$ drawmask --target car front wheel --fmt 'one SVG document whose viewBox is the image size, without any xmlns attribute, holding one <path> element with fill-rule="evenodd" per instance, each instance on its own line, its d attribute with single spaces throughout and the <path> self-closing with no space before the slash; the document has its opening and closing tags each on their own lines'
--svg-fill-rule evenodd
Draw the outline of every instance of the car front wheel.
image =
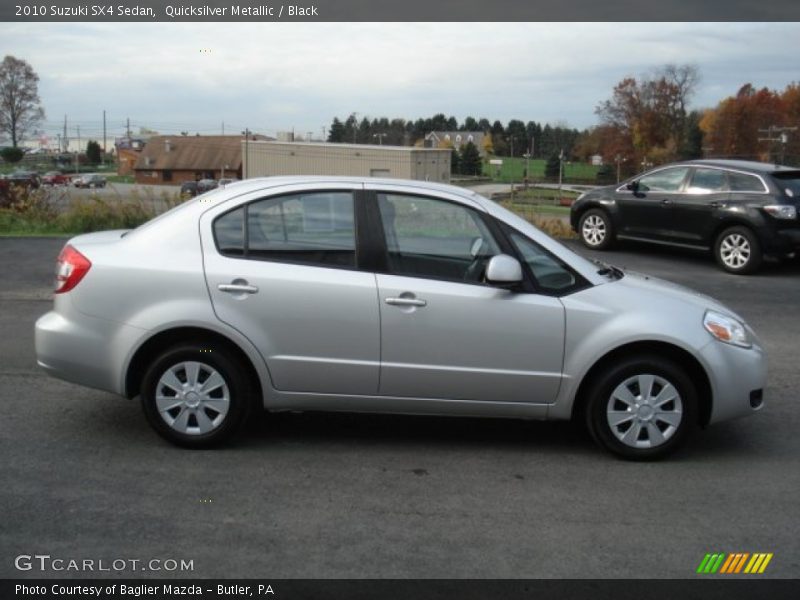
<svg viewBox="0 0 800 600">
<path fill-rule="evenodd" d="M 582 243 L 588 248 L 596 250 L 604 250 L 611 246 L 614 240 L 614 231 L 608 213 L 599 209 L 590 209 L 580 218 L 578 232 Z"/>
<path fill-rule="evenodd" d="M 252 397 L 248 376 L 234 359 L 229 357 L 224 350 L 197 344 L 185 344 L 168 349 L 155 360 L 144 375 L 141 398 L 144 411 L 151 426 L 164 438 L 177 445 L 195 448 L 209 447 L 224 442 L 237 432 L 249 414 Z"/>
<path fill-rule="evenodd" d="M 761 265 L 763 258 L 760 243 L 752 231 L 746 227 L 740 226 L 735 226 L 724 231 L 718 236 L 714 248 L 715 257 L 719 265 L 728 272 L 738 274 L 750 274 L 756 272 Z"/>
<path fill-rule="evenodd" d="M 628 358 L 607 369 L 592 383 L 586 413 L 587 426 L 592 436 L 604 449 L 630 460 L 652 460 L 664 457 L 676 450 L 685 440 L 696 423 L 697 391 L 683 368 L 669 360 L 656 356 L 641 356 Z"/>
</svg>

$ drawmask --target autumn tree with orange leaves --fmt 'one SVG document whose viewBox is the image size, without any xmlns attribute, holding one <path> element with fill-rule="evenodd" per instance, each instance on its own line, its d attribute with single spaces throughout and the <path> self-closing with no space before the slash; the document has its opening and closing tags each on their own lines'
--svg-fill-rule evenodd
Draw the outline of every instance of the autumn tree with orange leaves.
<svg viewBox="0 0 800 600">
<path fill-rule="evenodd" d="M 780 137 L 778 128 L 790 128 L 800 126 L 800 85 L 792 83 L 781 92 L 765 88 L 757 89 L 748 83 L 740 88 L 736 95 L 722 100 L 716 108 L 705 111 L 700 123 L 708 156 L 800 164 L 800 131 L 786 131 L 786 144 L 773 140 Z M 772 137 L 773 141 L 762 139 Z"/>
<path fill-rule="evenodd" d="M 698 69 L 692 65 L 670 65 L 659 68 L 652 76 L 625 78 L 614 87 L 611 98 L 599 104 L 595 111 L 602 123 L 582 141 L 581 150 L 601 153 L 609 162 L 618 157 L 626 162 L 628 169 L 635 169 L 643 163 L 659 164 L 680 158 L 689 158 L 698 153 L 698 148 L 690 147 L 689 140 L 696 143 L 697 135 L 692 135 L 692 129 L 697 127 L 698 118 L 689 112 L 688 105 L 699 79 Z"/>
</svg>

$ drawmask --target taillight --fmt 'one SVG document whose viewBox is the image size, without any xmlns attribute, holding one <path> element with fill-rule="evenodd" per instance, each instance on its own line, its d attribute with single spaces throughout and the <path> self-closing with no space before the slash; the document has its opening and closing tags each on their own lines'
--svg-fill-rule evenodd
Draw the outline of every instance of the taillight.
<svg viewBox="0 0 800 600">
<path fill-rule="evenodd" d="M 63 293 L 71 290 L 81 281 L 91 267 L 91 262 L 83 255 L 70 245 L 66 245 L 58 256 L 56 270 L 56 288 L 54 294 Z"/>
</svg>

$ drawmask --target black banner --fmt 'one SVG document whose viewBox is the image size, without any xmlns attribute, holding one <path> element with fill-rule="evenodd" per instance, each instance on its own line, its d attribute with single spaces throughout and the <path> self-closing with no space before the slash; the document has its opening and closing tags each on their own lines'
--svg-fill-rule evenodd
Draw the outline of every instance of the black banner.
<svg viewBox="0 0 800 600">
<path fill-rule="evenodd" d="M 114 0 L 107 2 L 100 0 L 77 1 L 73 0 L 17 0 L 0 4 L 0 21 L 41 22 L 85 21 L 94 22 L 169 22 L 173 21 L 214 22 L 228 21 L 251 22 L 386 22 L 390 21 L 417 22 L 489 22 L 596 21 L 613 22 L 658 21 L 663 22 L 722 21 L 783 22 L 800 20 L 800 3 L 795 0 L 765 0 L 759 3 L 748 0 L 583 0 L 426 0 L 315 0 L 297 3 L 275 3 L 261 0 Z"/>
<path fill-rule="evenodd" d="M 185 598 L 202 598 L 208 600 L 242 600 L 251 598 L 291 600 L 320 600 L 329 598 L 353 600 L 442 600 L 446 599 L 471 600 L 501 599 L 506 600 L 597 600 L 606 598 L 617 600 L 764 600 L 797 599 L 800 595 L 800 580 L 752 579 L 748 578 L 673 580 L 437 580 L 284 580 L 280 579 L 210 580 L 116 580 L 112 579 L 76 580 L 3 580 L 0 586 L 0 598 L 6 600 L 28 598 L 58 600 L 95 598 L 104 600 L 131 599 L 167 600 Z"/>
</svg>

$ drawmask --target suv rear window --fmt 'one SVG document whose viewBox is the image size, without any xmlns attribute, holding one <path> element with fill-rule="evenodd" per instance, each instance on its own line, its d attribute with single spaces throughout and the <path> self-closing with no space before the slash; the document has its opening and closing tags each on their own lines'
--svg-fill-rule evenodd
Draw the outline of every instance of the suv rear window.
<svg viewBox="0 0 800 600">
<path fill-rule="evenodd" d="M 800 198 L 800 171 L 786 171 L 773 173 L 772 176 L 775 179 L 778 186 L 783 189 L 786 195 L 791 197 Z"/>
</svg>

